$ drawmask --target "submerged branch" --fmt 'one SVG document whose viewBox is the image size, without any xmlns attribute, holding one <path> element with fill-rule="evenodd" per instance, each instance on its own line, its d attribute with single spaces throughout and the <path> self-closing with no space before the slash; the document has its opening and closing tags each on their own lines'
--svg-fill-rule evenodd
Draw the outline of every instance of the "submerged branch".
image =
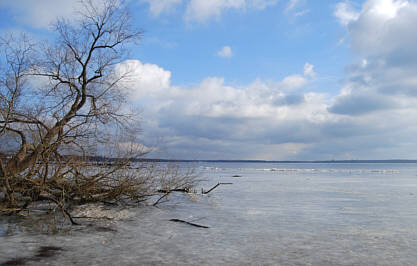
<svg viewBox="0 0 417 266">
<path fill-rule="evenodd" d="M 234 183 L 222 183 L 220 182 L 207 191 L 204 191 L 202 188 L 202 194 L 207 194 L 209 193 L 218 187 L 218 186 L 223 185 L 230 185 Z"/>
<path fill-rule="evenodd" d="M 193 223 L 178 219 L 171 219 L 168 221 L 183 223 L 196 227 L 201 228 L 210 228 L 207 226 L 205 226 Z"/>
</svg>

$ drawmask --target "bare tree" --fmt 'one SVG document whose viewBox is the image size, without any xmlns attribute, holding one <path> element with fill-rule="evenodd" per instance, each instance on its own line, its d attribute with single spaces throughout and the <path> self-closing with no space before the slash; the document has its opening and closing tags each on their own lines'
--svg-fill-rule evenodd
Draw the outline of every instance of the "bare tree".
<svg viewBox="0 0 417 266">
<path fill-rule="evenodd" d="M 103 5 L 97 6 L 92 0 L 85 0 L 79 21 L 74 23 L 61 19 L 54 24 L 56 40 L 49 44 L 36 44 L 25 36 L 1 38 L 0 72 L 0 152 L 2 157 L 0 161 L 0 182 L 3 191 L 2 210 L 21 211 L 31 202 L 41 199 L 46 199 L 54 202 L 64 210 L 68 201 L 120 200 L 126 197 L 139 201 L 155 191 L 168 180 L 175 180 L 175 186 L 189 187 L 193 182 L 192 175 L 174 171 L 172 177 L 155 165 L 140 166 L 133 170 L 128 167 L 130 159 L 143 156 L 145 151 L 135 144 L 139 123 L 134 114 L 126 111 L 126 91 L 119 83 L 129 73 L 117 73 L 114 66 L 126 59 L 129 46 L 138 42 L 143 33 L 130 24 L 130 14 L 115 0 L 105 0 Z M 113 157 L 125 159 L 99 166 L 91 164 L 91 157 L 105 151 L 111 151 Z"/>
</svg>

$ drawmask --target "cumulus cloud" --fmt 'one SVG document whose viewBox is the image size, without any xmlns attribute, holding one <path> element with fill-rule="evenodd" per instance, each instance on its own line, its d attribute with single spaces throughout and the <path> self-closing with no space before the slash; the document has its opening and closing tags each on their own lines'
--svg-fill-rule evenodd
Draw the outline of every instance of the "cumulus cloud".
<svg viewBox="0 0 417 266">
<path fill-rule="evenodd" d="M 310 64 L 311 63 L 306 62 L 304 66 L 304 75 L 308 77 L 315 77 L 316 75 L 316 73 L 314 71 L 314 65 Z"/>
<path fill-rule="evenodd" d="M 152 15 L 157 16 L 164 12 L 168 12 L 172 10 L 175 6 L 180 4 L 181 2 L 182 4 L 182 0 L 139 0 L 142 2 L 148 3 L 149 5 L 149 9 Z"/>
<path fill-rule="evenodd" d="M 193 154 L 201 158 L 242 158 L 242 154 L 246 154 L 247 158 L 283 158 L 290 153 L 292 157 L 301 154 L 303 149 L 318 140 L 323 134 L 320 129 L 326 123 L 337 116 L 328 112 L 326 103 L 328 96 L 318 93 L 300 93 L 293 90 L 304 86 L 310 81 L 301 74 L 295 74 L 284 78 L 276 82 L 269 82 L 257 80 L 247 85 L 237 86 L 228 85 L 223 77 L 209 77 L 204 79 L 197 85 L 190 87 L 182 87 L 172 86 L 170 80 L 171 72 L 152 64 L 144 64 L 135 60 L 130 60 L 118 65 L 118 71 L 122 73 L 129 72 L 129 78 L 126 84 L 130 89 L 132 95 L 131 99 L 140 106 L 147 106 L 144 110 L 144 132 L 150 136 L 165 136 L 164 144 L 170 151 L 183 158 L 192 158 Z M 260 147 L 271 154 L 261 156 Z M 277 148 L 274 153 L 273 147 Z"/>
<path fill-rule="evenodd" d="M 263 83 L 253 84 L 242 88 L 238 88 L 225 85 L 222 78 L 208 78 L 195 87 L 192 92 L 188 91 L 176 98 L 172 103 L 161 108 L 157 115 L 159 127 L 171 129 L 171 135 L 179 137 L 186 143 L 198 139 L 203 139 L 208 143 L 224 142 L 224 146 L 216 145 L 218 151 L 224 151 L 231 146 L 235 147 L 233 153 L 248 156 L 253 156 L 253 152 L 258 150 L 258 148 L 242 153 L 242 148 L 248 143 L 253 143 L 252 147 L 272 145 L 291 145 L 301 147 L 316 140 L 320 134 L 320 125 L 327 115 L 326 107 L 322 102 L 325 96 L 313 93 L 295 96 L 287 95 L 270 87 Z M 283 151 L 276 151 L 276 156 Z"/>
<path fill-rule="evenodd" d="M 116 71 L 119 75 L 124 76 L 123 84 L 126 89 L 132 100 L 142 99 L 146 97 L 152 97 L 156 96 L 165 95 L 165 92 L 171 87 L 170 84 L 171 72 L 164 69 L 154 64 L 144 64 L 138 60 L 129 60 L 116 65 Z"/>
<path fill-rule="evenodd" d="M 369 13 L 389 19 L 396 17 L 397 14 L 400 9 L 403 8 L 407 7 L 409 3 L 405 0 L 369 0 L 371 1 L 367 1 L 364 5 L 364 12 Z"/>
<path fill-rule="evenodd" d="M 349 83 L 335 99 L 328 95 L 314 92 L 301 92 L 309 83 L 315 81 L 311 77 L 314 67 L 311 63 L 306 63 L 301 74 L 293 74 L 274 82 L 259 79 L 247 85 L 230 85 L 221 77 L 208 77 L 192 87 L 174 86 L 170 83 L 171 72 L 156 65 L 146 64 L 134 60 L 118 65 L 122 72 L 129 70 L 129 84 L 132 94 L 131 100 L 144 107 L 144 131 L 149 137 L 164 136 L 164 145 L 176 158 L 259 159 L 346 159 L 348 155 L 355 157 L 368 151 L 367 159 L 377 158 L 379 147 L 384 139 L 400 136 L 404 137 L 405 132 L 399 133 L 396 127 L 400 127 L 410 116 L 417 113 L 417 109 L 411 105 L 417 105 L 417 99 L 410 101 L 405 98 L 392 100 L 389 95 L 376 95 L 371 87 L 357 88 L 356 84 Z M 396 120 L 389 123 L 380 117 Z M 401 153 L 398 149 L 392 153 Z"/>
<path fill-rule="evenodd" d="M 217 54 L 219 57 L 226 58 L 230 58 L 234 55 L 230 46 L 224 46 L 222 49 L 217 52 Z"/>
<path fill-rule="evenodd" d="M 341 2 L 336 5 L 336 6 L 334 14 L 342 25 L 347 25 L 352 22 L 357 20 L 359 17 L 359 12 L 355 10 L 349 2 Z"/>
<path fill-rule="evenodd" d="M 395 107 L 395 102 L 392 98 L 377 94 L 372 91 L 366 93 L 364 89 L 359 91 L 355 90 L 355 93 L 352 93 L 337 97 L 333 105 L 329 109 L 330 112 L 338 114 L 352 115 L 353 116 L 362 115 L 366 114 L 380 110 L 384 110 Z"/>
<path fill-rule="evenodd" d="M 305 148 L 305 152 L 316 150 L 317 152 L 331 154 L 336 149 L 348 151 L 360 158 L 408 158 L 416 156 L 416 152 L 407 146 L 411 143 L 417 143 L 416 131 L 417 97 L 417 80 L 415 76 L 417 69 L 417 45 L 416 40 L 413 36 L 417 35 L 416 29 L 409 26 L 417 23 L 417 3 L 413 1 L 393 0 L 369 0 L 364 2 L 360 9 L 355 10 L 348 2 L 342 2 L 336 5 L 335 15 L 345 27 L 347 32 L 346 40 L 349 42 L 351 51 L 354 56 L 353 62 L 346 67 L 345 85 L 338 95 L 333 99 L 328 109 L 330 113 L 338 115 L 339 130 L 329 122 L 325 130 L 330 133 L 329 137 L 333 147 L 325 143 L 319 147 L 318 143 Z"/>
<path fill-rule="evenodd" d="M 348 67 L 348 76 L 346 88 L 335 100 L 334 106 L 328 110 L 333 112 L 356 115 L 384 109 L 401 108 L 407 105 L 407 96 L 417 97 L 417 83 L 414 74 L 417 70 L 417 47 L 415 38 L 417 31 L 409 25 L 417 24 L 417 3 L 400 0 L 367 0 L 360 11 L 355 11 L 355 15 L 345 20 L 345 25 L 348 32 L 348 42 L 357 60 Z M 339 3 L 345 5 L 347 2 Z"/>
<path fill-rule="evenodd" d="M 414 35 L 416 34 L 413 28 L 408 26 L 417 22 L 417 4 L 414 2 L 395 0 L 370 0 L 364 3 L 358 17 L 354 20 L 350 20 L 347 26 L 349 33 L 350 41 L 354 52 L 368 56 L 386 56 L 390 53 L 398 53 L 400 50 L 408 53 L 408 48 L 414 55 L 416 51 Z"/>
<path fill-rule="evenodd" d="M 299 89 L 304 87 L 309 81 L 309 79 L 313 78 L 317 75 L 314 71 L 314 65 L 311 64 L 307 62 L 304 65 L 303 75 L 299 74 L 295 74 L 287 76 L 288 77 L 283 78 L 283 80 L 277 83 L 280 89 L 284 90 L 285 91 L 291 91 Z"/>
<path fill-rule="evenodd" d="M 284 89 L 285 88 L 287 90 L 296 89 L 300 88 L 306 85 L 307 81 L 307 80 L 304 76 L 297 74 L 293 75 L 291 75 L 284 78 L 280 83 Z"/>
</svg>

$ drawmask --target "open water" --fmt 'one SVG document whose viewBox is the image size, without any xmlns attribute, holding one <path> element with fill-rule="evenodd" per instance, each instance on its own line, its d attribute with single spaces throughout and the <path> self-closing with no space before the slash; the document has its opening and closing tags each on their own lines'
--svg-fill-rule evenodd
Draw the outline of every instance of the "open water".
<svg viewBox="0 0 417 266">
<path fill-rule="evenodd" d="M 16 222 L 4 217 L 0 217 L 0 263 L 20 262 L 26 265 L 417 265 L 417 164 L 377 164 L 308 163 L 286 164 L 258 163 L 201 163 L 193 166 L 200 170 L 202 181 L 198 188 L 203 187 L 207 190 L 219 182 L 233 184 L 221 185 L 205 196 L 201 194 L 189 195 L 181 193 L 170 196 L 168 201 L 156 207 L 148 206 L 124 210 L 125 218 L 121 220 L 80 221 L 84 225 L 53 234 L 46 234 L 34 229 L 26 222 Z M 187 224 L 174 222 L 169 219 L 178 219 L 210 227 L 200 228 Z M 42 247 L 52 247 L 55 249 L 42 253 Z"/>
</svg>

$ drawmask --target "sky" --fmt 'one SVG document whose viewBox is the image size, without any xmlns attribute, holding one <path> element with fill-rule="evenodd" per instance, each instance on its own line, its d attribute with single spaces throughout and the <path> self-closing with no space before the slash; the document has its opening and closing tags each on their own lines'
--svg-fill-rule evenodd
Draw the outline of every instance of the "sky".
<svg viewBox="0 0 417 266">
<path fill-rule="evenodd" d="M 319 1 L 305 0 L 128 0 L 127 6 L 131 13 L 134 24 L 144 30 L 142 41 L 132 49 L 129 59 L 115 67 L 135 70 L 127 82 L 129 89 L 129 103 L 141 110 L 142 139 L 145 145 L 154 148 L 154 156 L 172 159 L 245 159 L 268 160 L 332 160 L 355 159 L 417 159 L 417 26 L 417 1 L 413 0 L 323 0 Z M 73 10 L 77 8 L 78 0 L 0 0 L 0 33 L 26 31 L 37 38 L 50 34 L 51 24 L 57 17 L 74 18 Z"/>
</svg>

